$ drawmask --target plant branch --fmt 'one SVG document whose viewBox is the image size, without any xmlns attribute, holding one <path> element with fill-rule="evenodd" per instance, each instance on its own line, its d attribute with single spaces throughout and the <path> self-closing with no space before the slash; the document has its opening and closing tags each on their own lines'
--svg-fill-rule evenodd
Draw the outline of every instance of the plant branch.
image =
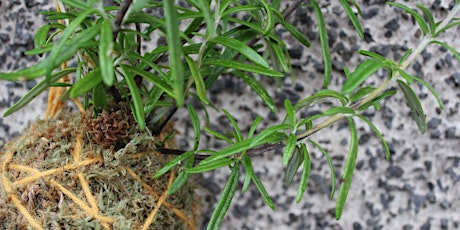
<svg viewBox="0 0 460 230">
<path fill-rule="evenodd" d="M 397 80 L 400 76 L 399 72 L 395 71 L 395 74 L 387 79 L 377 88 L 371 93 L 365 96 L 360 100 L 349 106 L 353 109 L 358 113 L 364 112 L 358 109 L 365 104 L 372 101 L 382 94 L 386 90 Z M 301 141 L 319 131 L 325 128 L 346 117 L 346 115 L 340 114 L 336 114 L 321 122 L 312 128 L 301 134 L 297 135 L 297 141 Z M 420 43 L 416 48 L 409 56 L 400 66 L 401 69 L 406 69 L 415 59 L 428 45 L 432 41 L 432 37 L 424 37 Z M 268 144 L 255 148 L 247 150 L 245 154 L 257 154 L 285 147 L 285 142 L 276 142 L 278 143 Z M 456 5 L 447 17 L 442 21 L 440 25 L 446 26 L 455 16 L 460 10 L 460 5 Z M 185 151 L 179 150 L 174 150 L 158 149 L 159 152 L 165 154 L 172 154 L 179 155 L 185 153 Z M 201 155 L 197 154 L 199 155 L 195 155 L 196 159 L 205 159 L 210 155 Z M 438 28 L 444 28 L 439 26 Z"/>
<path fill-rule="evenodd" d="M 113 37 L 116 41 L 119 32 L 121 28 L 121 25 L 125 16 L 125 15 L 129 8 L 132 3 L 132 0 L 124 0 L 120 6 L 120 7 L 116 14 L 114 24 L 113 33 Z"/>
</svg>

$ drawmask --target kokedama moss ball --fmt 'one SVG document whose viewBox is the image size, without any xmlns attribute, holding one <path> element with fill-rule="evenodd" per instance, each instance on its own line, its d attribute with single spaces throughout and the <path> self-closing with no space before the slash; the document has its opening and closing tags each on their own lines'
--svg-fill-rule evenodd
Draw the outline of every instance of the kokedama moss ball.
<svg viewBox="0 0 460 230">
<path fill-rule="evenodd" d="M 199 199 L 194 195 L 193 186 L 190 182 L 173 195 L 166 194 L 168 188 L 177 173 L 177 169 L 158 179 L 153 179 L 154 174 L 171 159 L 155 152 L 155 143 L 161 141 L 162 135 L 155 137 L 137 130 L 130 111 L 123 107 L 118 107 L 95 118 L 89 115 L 75 115 L 66 113 L 56 120 L 39 121 L 20 137 L 4 146 L 0 153 L 1 180 L 0 185 L 0 229 L 25 229 L 29 227 L 42 229 L 194 229 L 199 217 Z M 171 128 L 164 133 L 172 132 Z"/>
</svg>

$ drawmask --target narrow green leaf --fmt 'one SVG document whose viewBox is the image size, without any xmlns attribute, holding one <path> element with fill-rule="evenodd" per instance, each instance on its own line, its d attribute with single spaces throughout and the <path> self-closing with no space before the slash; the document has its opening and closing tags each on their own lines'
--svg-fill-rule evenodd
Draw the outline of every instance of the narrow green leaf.
<svg viewBox="0 0 460 230">
<path fill-rule="evenodd" d="M 361 39 L 364 39 L 364 34 L 362 28 L 358 19 L 354 12 L 351 8 L 348 1 L 346 0 L 340 0 L 340 2 L 345 10 L 348 16 L 355 28 L 358 34 Z"/>
<path fill-rule="evenodd" d="M 200 165 L 204 165 L 209 164 L 215 162 L 219 162 L 221 159 L 229 157 L 233 155 L 234 154 L 242 152 L 248 150 L 250 147 L 249 143 L 251 142 L 251 138 L 246 140 L 233 144 L 228 147 L 205 159 L 200 162 Z"/>
<path fill-rule="evenodd" d="M 257 116 L 257 117 L 253 122 L 248 133 L 248 139 L 253 137 L 254 132 L 255 134 L 256 129 L 258 126 L 258 125 L 262 119 L 262 117 L 261 116 Z"/>
<path fill-rule="evenodd" d="M 399 3 L 391 2 L 387 2 L 389 5 L 398 7 L 402 9 L 414 17 L 424 35 L 426 35 L 430 33 L 430 30 L 426 22 L 422 16 L 414 10 L 410 8 L 405 5 Z"/>
<path fill-rule="evenodd" d="M 100 34 L 99 55 L 99 59 L 101 70 L 102 78 L 104 83 L 108 86 L 112 86 L 115 79 L 113 60 L 112 56 L 113 50 L 113 41 L 112 28 L 110 20 L 103 20 Z"/>
<path fill-rule="evenodd" d="M 303 33 L 302 33 L 295 27 L 288 22 L 284 21 L 285 20 L 280 20 L 280 24 L 289 32 L 290 32 L 293 37 L 295 38 L 302 44 L 306 47 L 310 47 L 310 43 L 309 42 Z"/>
<path fill-rule="evenodd" d="M 234 143 L 234 141 L 222 134 L 210 129 L 206 127 L 203 127 L 203 131 L 205 131 L 205 132 L 214 136 L 219 139 L 224 141 L 228 143 Z"/>
<path fill-rule="evenodd" d="M 238 183 L 239 173 L 240 169 L 239 168 L 238 163 L 235 163 L 226 185 L 223 190 L 222 194 L 214 210 L 207 227 L 207 230 L 218 230 L 225 216 L 235 194 Z"/>
<path fill-rule="evenodd" d="M 408 49 L 400 60 L 399 63 L 399 65 L 403 65 L 402 64 L 409 56 L 412 52 L 413 51 L 410 47 L 410 49 Z"/>
<path fill-rule="evenodd" d="M 428 8 L 421 4 L 416 4 L 417 7 L 423 12 L 424 16 L 428 22 L 429 28 L 430 28 L 430 32 L 431 34 L 435 34 L 436 28 L 436 24 L 434 20 L 434 18 L 432 12 Z"/>
<path fill-rule="evenodd" d="M 275 21 L 272 10 L 266 0 L 259 0 L 259 3 L 261 3 L 265 12 L 264 16 L 266 28 L 265 29 L 263 35 L 266 36 L 271 33 L 274 27 L 275 23 Z"/>
<path fill-rule="evenodd" d="M 323 15 L 319 6 L 317 2 L 317 0 L 312 0 L 311 2 L 314 9 L 317 20 L 318 28 L 319 32 L 320 42 L 322 52 L 324 67 L 324 82 L 323 87 L 326 88 L 329 84 L 330 79 L 332 70 L 332 64 L 330 52 L 328 36 L 327 32 L 326 25 Z"/>
<path fill-rule="evenodd" d="M 259 96 L 265 104 L 271 111 L 275 113 L 276 111 L 275 103 L 263 85 L 258 81 L 252 77 L 245 74 L 239 71 L 235 71 L 234 74 L 243 79 L 245 83 L 249 85 Z"/>
<path fill-rule="evenodd" d="M 353 92 L 356 88 L 368 78 L 379 69 L 382 67 L 382 64 L 372 59 L 368 59 L 363 62 L 357 66 L 355 70 L 349 77 L 343 85 L 342 90 L 342 94 L 349 94 Z"/>
<path fill-rule="evenodd" d="M 29 103 L 41 93 L 47 89 L 58 80 L 65 76 L 66 76 L 71 73 L 76 71 L 76 69 L 74 68 L 68 68 L 63 70 L 62 70 L 55 73 L 51 75 L 51 77 L 42 81 L 36 85 L 30 90 L 18 101 L 6 110 L 3 116 L 6 117 L 24 107 Z"/>
<path fill-rule="evenodd" d="M 350 101 L 358 101 L 356 100 L 360 99 L 366 95 L 367 95 L 373 92 L 376 88 L 371 86 L 360 87 L 351 97 L 350 95 Z"/>
<path fill-rule="evenodd" d="M 450 23 L 446 26 L 438 30 L 437 31 L 434 35 L 433 37 L 437 37 L 440 33 L 442 33 L 447 30 L 451 28 L 454 28 L 460 26 L 460 21 L 457 20 L 457 21 Z"/>
<path fill-rule="evenodd" d="M 200 128 L 200 120 L 199 120 L 197 112 L 191 104 L 187 104 L 187 108 L 190 116 L 190 120 L 191 120 L 194 132 L 194 150 L 197 150 L 199 146 L 200 138 L 200 133 L 201 135 Z"/>
<path fill-rule="evenodd" d="M 174 92 L 173 96 L 176 100 L 177 106 L 182 107 L 184 100 L 184 78 L 183 67 L 181 59 L 182 53 L 181 49 L 181 45 L 179 29 L 179 22 L 175 5 L 174 1 L 166 0 L 162 0 L 165 13 L 165 18 L 167 33 L 167 39 L 169 51 L 170 68 L 171 76 L 173 80 L 173 88 Z"/>
<path fill-rule="evenodd" d="M 51 25 L 49 24 L 47 24 L 43 26 L 35 33 L 34 42 L 34 47 L 36 48 L 40 48 L 46 45 L 47 37 L 48 37 L 48 33 L 51 28 Z"/>
<path fill-rule="evenodd" d="M 282 161 L 283 165 L 287 165 L 288 162 L 295 150 L 297 145 L 297 136 L 294 134 L 290 134 L 286 143 L 286 146 L 284 150 L 283 155 Z"/>
<path fill-rule="evenodd" d="M 296 127 L 297 120 L 296 117 L 296 112 L 289 99 L 285 99 L 284 103 L 285 109 L 287 113 L 287 118 L 292 128 Z"/>
<path fill-rule="evenodd" d="M 215 21 L 212 16 L 211 14 L 210 1 L 196 0 L 191 0 L 198 8 L 200 10 L 202 17 L 203 15 L 206 23 L 206 33 L 207 37 L 209 37 L 215 32 L 214 30 L 215 26 L 214 25 Z"/>
<path fill-rule="evenodd" d="M 234 61 L 226 60 L 211 59 L 206 61 L 205 64 L 210 65 L 216 65 L 239 70 L 244 71 L 250 72 L 273 77 L 282 77 L 285 75 L 284 74 L 262 67 L 238 62 Z"/>
<path fill-rule="evenodd" d="M 107 93 L 103 84 L 99 83 L 92 89 L 92 93 L 91 95 L 94 107 L 95 110 L 99 112 L 104 108 L 108 107 L 107 106 Z"/>
<path fill-rule="evenodd" d="M 170 86 L 166 81 L 165 78 L 159 77 L 147 71 L 128 65 L 120 64 L 123 68 L 128 70 L 132 72 L 132 73 L 143 77 L 154 84 L 158 87 L 165 91 L 167 94 L 173 97 L 174 93 Z"/>
<path fill-rule="evenodd" d="M 286 167 L 284 174 L 283 183 L 285 187 L 286 187 L 290 186 L 292 182 L 294 177 L 297 173 L 298 170 L 300 166 L 304 161 L 304 155 L 300 148 L 300 146 L 297 146 L 292 155 Z"/>
<path fill-rule="evenodd" d="M 433 43 L 438 44 L 442 46 L 451 52 L 456 58 L 459 63 L 460 61 L 460 53 L 456 51 L 453 47 L 444 42 L 438 41 L 439 40 L 434 40 L 430 43 Z"/>
<path fill-rule="evenodd" d="M 420 103 L 419 99 L 413 90 L 404 82 L 400 80 L 397 80 L 398 84 L 400 88 L 403 92 L 404 94 L 411 111 L 411 115 L 418 127 L 418 128 L 422 134 L 424 134 L 426 130 L 426 116 Z"/>
<path fill-rule="evenodd" d="M 153 87 L 150 91 L 147 98 L 146 97 L 146 101 L 144 105 L 144 112 L 148 118 L 148 114 L 150 114 L 155 108 L 157 104 L 157 103 L 161 97 L 163 95 L 164 91 L 158 87 Z"/>
<path fill-rule="evenodd" d="M 168 190 L 168 194 L 170 195 L 175 193 L 176 192 L 187 182 L 190 177 L 190 174 L 185 172 L 186 171 L 181 171 L 174 181 L 173 182 Z M 194 161 L 195 161 L 193 157 L 191 157 L 187 159 L 185 165 L 184 164 L 185 169 L 193 167 Z"/>
<path fill-rule="evenodd" d="M 260 180 L 255 173 L 253 174 L 252 175 L 252 179 L 254 183 L 261 195 L 266 204 L 273 210 L 275 210 L 275 206 L 272 200 L 268 194 L 265 188 Z"/>
<path fill-rule="evenodd" d="M 373 58 L 377 60 L 378 61 L 383 62 L 387 61 L 387 59 L 381 55 L 377 53 L 365 50 L 361 50 L 358 52 L 362 55 L 368 56 Z"/>
<path fill-rule="evenodd" d="M 398 71 L 406 80 L 409 79 L 411 80 L 407 81 L 410 83 L 413 80 L 417 81 L 428 89 L 435 97 L 441 109 L 444 109 L 444 105 L 439 95 L 433 87 L 427 82 L 422 79 L 411 75 L 406 73 L 404 70 L 400 69 L 398 69 Z"/>
<path fill-rule="evenodd" d="M 187 169 L 186 170 L 187 173 L 195 174 L 214 170 L 218 168 L 221 168 L 230 165 L 234 160 L 230 158 L 221 158 L 221 159 L 210 162 L 205 164 L 201 163 L 198 165 L 194 167 Z"/>
<path fill-rule="evenodd" d="M 85 10 L 90 9 L 91 7 L 86 1 L 74 0 L 61 0 L 61 2 L 69 6 L 70 6 L 74 7 L 78 9 Z"/>
<path fill-rule="evenodd" d="M 136 120 L 139 126 L 140 130 L 144 130 L 146 126 L 145 120 L 145 116 L 144 112 L 143 103 L 138 86 L 137 86 L 133 76 L 132 77 L 131 72 L 122 65 L 121 67 L 123 70 L 124 74 L 124 78 L 126 81 L 128 85 L 129 90 L 130 90 L 133 103 L 133 111 L 134 117 Z"/>
<path fill-rule="evenodd" d="M 252 165 L 251 158 L 246 155 L 244 155 L 241 161 L 243 165 L 245 168 L 245 177 L 242 188 L 242 192 L 246 192 L 254 175 L 254 171 Z"/>
<path fill-rule="evenodd" d="M 250 146 L 251 148 L 262 144 L 267 143 L 266 140 L 268 137 L 273 135 L 277 132 L 282 130 L 289 129 L 290 127 L 290 125 L 286 124 L 282 124 L 280 125 L 275 125 L 263 130 L 264 131 L 262 131 L 252 139 Z"/>
<path fill-rule="evenodd" d="M 70 90 L 70 96 L 71 98 L 75 98 L 88 91 L 93 88 L 101 82 L 102 82 L 101 70 L 98 66 L 98 68 L 94 69 L 85 76 L 80 80 L 76 82 L 72 88 Z"/>
<path fill-rule="evenodd" d="M 311 162 L 310 157 L 305 144 L 301 144 L 301 151 L 303 155 L 304 162 L 303 163 L 303 168 L 301 180 L 299 186 L 296 197 L 296 202 L 298 203 L 301 201 L 304 194 L 308 185 L 308 181 L 310 176 L 311 164 Z"/>
<path fill-rule="evenodd" d="M 331 178 L 331 190 L 330 199 L 332 200 L 334 196 L 335 192 L 336 179 L 335 174 L 334 166 L 331 158 L 324 148 L 323 148 L 317 143 L 311 140 L 308 141 L 314 145 L 314 146 L 318 148 L 325 157 L 327 159 L 330 170 Z"/>
<path fill-rule="evenodd" d="M 389 160 L 390 160 L 391 157 L 388 145 L 386 141 L 383 137 L 382 133 L 378 130 L 370 120 L 363 116 L 359 114 L 357 116 L 367 124 L 371 128 L 381 141 L 383 146 L 384 146 L 385 151 L 386 155 L 386 159 Z"/>
<path fill-rule="evenodd" d="M 194 80 L 197 93 L 200 100 L 206 104 L 208 104 L 210 103 L 207 98 L 206 93 L 206 88 L 203 77 L 202 78 L 201 72 L 198 67 L 195 61 L 193 61 L 190 57 L 186 56 L 185 55 L 185 60 L 186 60 L 191 72 L 192 76 Z"/>
<path fill-rule="evenodd" d="M 337 202 L 336 209 L 336 218 L 338 221 L 341 217 L 346 201 L 349 191 L 354 170 L 358 151 L 358 139 L 357 132 L 353 118 L 347 117 L 349 123 L 351 135 L 350 146 L 349 151 L 346 162 L 340 189 Z"/>
<path fill-rule="evenodd" d="M 283 48 L 285 44 L 280 44 L 275 42 L 270 39 L 266 38 L 265 41 L 266 48 L 268 52 L 272 62 L 272 66 L 274 70 L 285 72 L 285 73 L 289 72 L 289 67 L 287 62 L 288 62 L 289 55 L 285 55 Z"/>
<path fill-rule="evenodd" d="M 240 142 L 244 140 L 244 138 L 239 127 L 237 123 L 233 117 L 227 110 L 223 109 L 222 110 L 227 117 L 231 123 L 235 131 L 236 137 L 237 142 Z"/>
<path fill-rule="evenodd" d="M 327 98 L 335 98 L 339 100 L 341 102 L 342 106 L 345 106 L 350 101 L 344 95 L 338 92 L 333 90 L 324 89 L 319 91 L 313 95 L 299 101 L 294 107 L 296 111 L 300 111 L 299 110 L 316 102 L 321 101 Z"/>
<path fill-rule="evenodd" d="M 396 91 L 394 90 L 390 90 L 381 94 L 372 100 L 372 101 L 365 104 L 359 106 L 358 110 L 361 111 L 362 111 L 370 107 L 370 106 L 374 106 L 378 111 L 377 105 L 378 107 L 378 102 L 385 98 L 386 98 L 395 94 L 396 94 Z"/>
<path fill-rule="evenodd" d="M 169 171 L 175 166 L 178 164 L 182 163 L 181 162 L 186 160 L 194 155 L 194 151 L 190 151 L 176 157 L 172 160 L 170 161 L 162 168 L 157 172 L 156 173 L 153 178 L 156 179 L 160 177 Z"/>
<path fill-rule="evenodd" d="M 225 17 L 229 16 L 229 15 L 237 12 L 246 11 L 250 11 L 259 10 L 260 8 L 259 6 L 249 5 L 240 5 L 233 7 L 229 8 L 222 13 L 221 16 L 221 17 Z M 221 5 L 222 7 L 222 4 Z"/>
<path fill-rule="evenodd" d="M 217 43 L 229 48 L 233 49 L 237 51 L 252 61 L 256 64 L 266 68 L 270 67 L 263 57 L 259 55 L 256 51 L 244 43 L 233 38 L 229 37 L 218 36 L 210 40 L 209 42 L 212 42 Z"/>
<path fill-rule="evenodd" d="M 0 73 L 0 79 L 11 81 L 26 80 L 30 80 L 35 78 L 40 77 L 46 74 L 46 64 L 43 60 L 42 62 L 28 68 L 22 69 L 18 71 L 7 73 Z"/>
</svg>

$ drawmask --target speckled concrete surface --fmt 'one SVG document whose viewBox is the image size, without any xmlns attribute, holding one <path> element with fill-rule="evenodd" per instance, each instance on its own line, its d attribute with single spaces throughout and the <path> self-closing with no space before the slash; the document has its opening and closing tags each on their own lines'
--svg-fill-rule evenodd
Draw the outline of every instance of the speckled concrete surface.
<svg viewBox="0 0 460 230">
<path fill-rule="evenodd" d="M 372 131 L 362 123 L 358 123 L 360 143 L 357 164 L 347 204 L 342 219 L 338 221 L 334 219 L 336 195 L 332 201 L 328 199 L 330 191 L 330 173 L 326 160 L 317 149 L 311 148 L 312 160 L 311 176 L 307 193 L 301 203 L 295 204 L 295 198 L 299 177 L 289 189 L 282 186 L 283 168 L 281 162 L 280 152 L 276 151 L 254 157 L 254 167 L 275 203 L 277 210 L 273 211 L 264 204 L 255 187 L 251 186 L 244 195 L 238 192 L 221 229 L 456 229 L 460 229 L 460 113 L 460 65 L 452 54 L 436 46 L 431 46 L 409 68 L 412 74 L 422 77 L 439 92 L 446 108 L 442 112 L 427 88 L 419 87 L 416 91 L 422 99 L 428 122 L 428 129 L 424 136 L 420 134 L 410 117 L 408 108 L 401 92 L 382 103 L 382 109 L 378 111 L 371 110 L 364 113 L 381 131 L 390 145 L 392 156 L 390 161 L 385 160 L 383 148 Z M 280 84 L 269 79 L 261 79 L 279 106 L 279 115 L 270 114 L 262 105 L 256 94 L 239 79 L 229 76 L 222 77 L 210 92 L 215 105 L 233 112 L 243 130 L 248 130 L 251 121 L 258 115 L 263 117 L 263 125 L 277 124 L 283 119 L 282 104 L 286 97 L 294 102 L 319 90 L 322 84 L 322 68 L 318 37 L 314 24 L 315 18 L 311 11 L 301 8 L 290 18 L 300 30 L 306 34 L 312 42 L 311 48 L 301 48 L 291 37 L 285 37 L 294 66 L 295 84 L 288 77 Z M 392 59 L 399 59 L 407 48 L 412 48 L 421 40 L 414 22 L 399 10 L 387 6 L 381 0 L 366 0 L 359 3 L 363 9 L 362 23 L 366 32 L 365 41 L 360 41 L 346 18 L 346 14 L 335 1 L 320 1 L 328 26 L 334 64 L 331 89 L 339 89 L 344 80 L 343 66 L 353 69 L 362 58 L 355 51 L 368 48 Z M 32 34 L 43 18 L 36 15 L 41 4 L 36 1 L 2 1 L 0 7 L 0 70 L 5 71 L 32 64 L 38 59 L 25 57 L 22 53 L 33 45 Z M 312 139 L 323 144 L 333 159 L 337 176 L 341 175 L 348 147 L 348 128 L 345 122 L 340 122 L 314 135 Z M 38 99 L 24 110 L 7 118 L 0 118 L 0 141 L 9 139 L 44 112 L 44 97 Z M 229 172 L 225 169 L 206 174 L 203 184 L 206 200 L 205 215 L 209 216 Z M 0 109 L 1 113 L 35 83 L 12 83 L 0 81 Z M 177 138 L 183 150 L 190 148 L 192 129 L 180 111 L 175 118 L 182 135 Z M 404 1 L 411 5 L 417 2 L 422 2 L 433 9 L 437 19 L 443 19 L 452 1 L 426 1 Z M 223 131 L 231 129 L 223 114 L 210 111 L 211 127 Z M 443 39 L 455 47 L 460 47 L 459 30 L 454 28 Z M 202 148 L 223 148 L 222 144 L 212 139 L 203 138 Z M 326 109 L 328 105 L 316 105 L 302 112 L 301 117 Z M 376 76 L 369 79 L 368 84 L 378 85 L 383 79 L 383 73 L 379 72 Z"/>
</svg>

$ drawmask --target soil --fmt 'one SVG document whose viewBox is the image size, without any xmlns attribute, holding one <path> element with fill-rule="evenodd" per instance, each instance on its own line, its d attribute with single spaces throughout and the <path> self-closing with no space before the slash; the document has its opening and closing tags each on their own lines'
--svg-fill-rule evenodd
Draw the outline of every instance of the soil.
<svg viewBox="0 0 460 230">
<path fill-rule="evenodd" d="M 435 44 L 424 51 L 409 68 L 409 72 L 429 82 L 440 94 L 445 106 L 444 110 L 440 109 L 435 99 L 426 88 L 420 87 L 415 91 L 420 97 L 427 116 L 428 131 L 422 136 L 413 121 L 401 92 L 381 103 L 381 110 L 370 110 L 365 113 L 384 135 L 390 146 L 392 157 L 389 161 L 385 159 L 383 148 L 378 139 L 364 123 L 358 123 L 360 143 L 356 169 L 344 213 L 339 221 L 335 220 L 335 203 L 337 195 L 330 201 L 330 174 L 326 159 L 317 149 L 311 148 L 312 160 L 312 170 L 308 190 L 301 203 L 295 204 L 295 198 L 299 178 L 295 178 L 292 187 L 286 188 L 282 185 L 283 169 L 280 151 L 269 152 L 253 157 L 254 167 L 275 203 L 276 211 L 272 210 L 264 204 L 255 187 L 251 186 L 244 195 L 238 192 L 221 229 L 460 229 L 460 153 L 460 65 L 453 55 Z M 279 31 L 287 44 L 294 68 L 295 83 L 288 77 L 279 83 L 268 78 L 260 79 L 277 103 L 279 114 L 269 112 L 258 97 L 242 80 L 232 76 L 224 76 L 217 81 L 209 96 L 218 108 L 224 108 L 234 114 L 242 130 L 248 130 L 253 119 L 259 115 L 264 118 L 260 130 L 267 126 L 280 123 L 284 116 L 282 105 L 285 98 L 289 98 L 293 103 L 321 89 L 323 69 L 314 13 L 305 8 L 300 8 L 289 19 L 311 40 L 311 48 L 303 48 L 283 30 Z M 353 70 L 363 57 L 356 52 L 362 49 L 374 51 L 388 58 L 398 60 L 407 49 L 415 47 L 422 38 L 414 21 L 400 10 L 387 6 L 380 0 L 359 1 L 363 14 L 361 18 L 366 38 L 361 42 L 338 1 L 321 1 L 321 8 L 326 17 L 333 61 L 333 73 L 330 89 L 339 89 L 344 80 L 343 66 Z M 10 71 L 36 62 L 37 58 L 24 56 L 23 52 L 33 47 L 33 33 L 43 23 L 43 17 L 37 14 L 40 8 L 46 9 L 52 6 L 52 1 L 41 4 L 37 1 L 20 2 L 11 0 L 0 3 L 0 71 Z M 349 132 L 345 122 L 340 122 L 314 135 L 312 139 L 320 143 L 333 158 L 337 176 L 341 174 L 348 150 Z M 45 94 L 23 110 L 7 118 L 0 118 L 0 141 L 10 139 L 44 113 Z M 205 174 L 203 185 L 207 190 L 204 218 L 208 218 L 227 178 L 229 171 L 224 169 Z M 0 86 L 0 114 L 36 83 L 35 82 L 13 83 L 1 81 Z M 181 133 L 177 138 L 180 148 L 186 150 L 193 146 L 193 131 L 185 116 L 179 116 L 186 111 L 179 111 L 174 118 Z M 439 21 L 445 16 L 453 1 L 397 1 L 415 7 L 415 3 L 422 3 L 431 8 Z M 212 128 L 224 132 L 232 128 L 222 114 L 209 110 Z M 459 29 L 454 28 L 440 38 L 454 47 L 460 47 Z M 225 143 L 203 137 L 201 148 L 220 149 Z M 329 105 L 314 105 L 302 112 L 301 117 L 322 111 Z M 379 72 L 365 83 L 377 86 L 382 80 L 385 73 Z"/>
</svg>

